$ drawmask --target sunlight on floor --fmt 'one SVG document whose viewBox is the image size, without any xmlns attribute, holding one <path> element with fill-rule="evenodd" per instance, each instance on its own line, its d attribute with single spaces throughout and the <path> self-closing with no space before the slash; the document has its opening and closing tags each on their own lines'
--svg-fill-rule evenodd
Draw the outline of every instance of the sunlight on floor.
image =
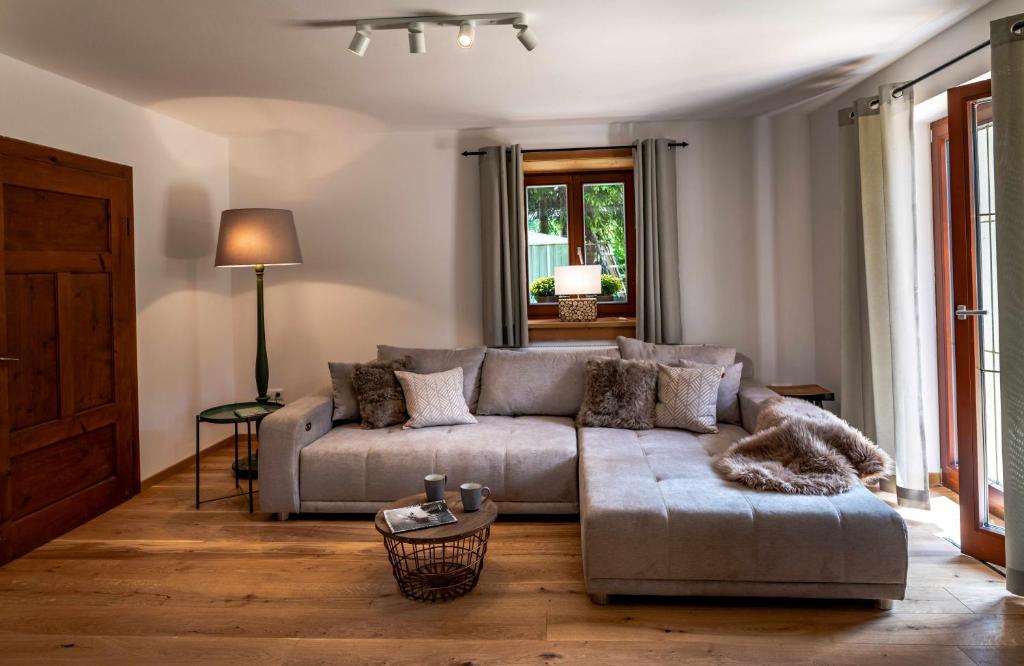
<svg viewBox="0 0 1024 666">
<path fill-rule="evenodd" d="M 931 510 L 925 510 L 896 506 L 896 497 L 894 493 L 878 492 L 876 494 L 898 510 L 906 521 L 931 526 L 934 530 L 934 534 L 940 538 L 947 539 L 959 547 L 960 537 L 960 508 L 953 495 L 944 489 L 933 488 L 931 495 Z"/>
</svg>

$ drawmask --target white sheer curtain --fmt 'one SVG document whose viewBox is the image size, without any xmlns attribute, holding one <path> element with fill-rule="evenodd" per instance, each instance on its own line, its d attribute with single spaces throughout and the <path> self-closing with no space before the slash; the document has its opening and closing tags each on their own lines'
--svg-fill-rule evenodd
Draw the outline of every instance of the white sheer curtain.
<svg viewBox="0 0 1024 666">
<path fill-rule="evenodd" d="M 918 276 L 919 253 L 914 204 L 913 115 L 912 89 L 893 98 L 894 83 L 880 87 L 878 97 L 858 100 L 853 108 L 840 113 L 841 196 L 843 233 L 842 352 L 842 416 L 878 443 L 895 459 L 896 479 L 883 482 L 883 487 L 895 491 L 900 505 L 929 508 L 924 406 L 922 398 L 923 359 L 919 335 L 920 299 Z"/>
<path fill-rule="evenodd" d="M 1014 594 L 1024 595 L 1024 264 L 1021 259 L 1024 254 L 1024 13 L 991 23 L 993 114 L 996 210 L 998 214 L 997 233 L 998 288 L 1001 301 L 1000 314 L 1000 382 L 1003 421 L 1002 438 L 1004 469 L 1003 479 L 1006 537 L 1007 589 Z"/>
</svg>

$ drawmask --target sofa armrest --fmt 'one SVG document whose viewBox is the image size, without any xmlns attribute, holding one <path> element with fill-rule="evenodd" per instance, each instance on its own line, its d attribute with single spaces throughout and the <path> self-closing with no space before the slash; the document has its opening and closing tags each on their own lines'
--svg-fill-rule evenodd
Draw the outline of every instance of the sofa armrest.
<svg viewBox="0 0 1024 666">
<path fill-rule="evenodd" d="M 741 382 L 739 394 L 740 409 L 743 428 L 750 433 L 754 432 L 762 405 L 770 398 L 779 397 L 777 393 L 769 389 L 762 383 L 754 379 L 744 378 Z"/>
<path fill-rule="evenodd" d="M 300 511 L 299 482 L 299 454 L 303 448 L 332 430 L 333 402 L 331 387 L 328 387 L 293 402 L 266 417 L 260 427 L 258 469 L 260 484 L 259 502 L 262 511 L 277 513 L 282 512 L 292 513 Z"/>
</svg>

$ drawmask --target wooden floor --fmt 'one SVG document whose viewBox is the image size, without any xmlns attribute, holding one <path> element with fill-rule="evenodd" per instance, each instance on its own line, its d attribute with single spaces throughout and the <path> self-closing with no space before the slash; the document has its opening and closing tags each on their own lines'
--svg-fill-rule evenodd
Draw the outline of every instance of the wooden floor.
<svg viewBox="0 0 1024 666">
<path fill-rule="evenodd" d="M 423 663 L 629 664 L 654 662 L 792 664 L 965 664 L 1024 663 L 1024 602 L 1005 593 L 1003 579 L 985 566 L 963 556 L 924 522 L 913 522 L 908 598 L 889 612 L 875 610 L 869 603 L 771 600 L 620 599 L 603 608 L 590 604 L 582 583 L 578 522 L 498 520 L 480 585 L 469 596 L 445 605 L 424 605 L 399 596 L 380 540 L 369 519 L 294 519 L 284 523 L 246 513 L 239 499 L 192 509 L 192 473 L 186 470 L 60 539 L 0 569 L 0 660 L 52 662 L 82 660 L 106 663 Z M 207 497 L 231 492 L 227 450 L 213 453 L 204 462 Z"/>
</svg>

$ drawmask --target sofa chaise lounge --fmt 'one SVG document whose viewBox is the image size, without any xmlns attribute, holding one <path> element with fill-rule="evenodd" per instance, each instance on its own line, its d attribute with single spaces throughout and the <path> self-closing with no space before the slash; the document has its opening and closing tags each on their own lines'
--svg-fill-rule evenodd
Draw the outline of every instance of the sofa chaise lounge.
<svg viewBox="0 0 1024 666">
<path fill-rule="evenodd" d="M 262 425 L 259 464 L 261 508 L 284 518 L 293 513 L 372 513 L 393 500 L 421 491 L 424 473 L 447 472 L 450 486 L 469 480 L 487 483 L 500 512 L 508 514 L 580 514 L 586 589 L 598 604 L 611 594 L 800 597 L 876 599 L 884 609 L 905 595 L 908 545 L 906 527 L 900 515 L 863 486 L 836 496 L 805 496 L 756 491 L 721 478 L 711 467 L 712 458 L 753 430 L 761 403 L 777 394 L 746 377 L 738 390 L 741 424 L 720 423 L 717 435 L 662 428 L 639 431 L 604 428 L 576 428 L 573 419 L 582 401 L 587 358 L 620 356 L 616 347 L 586 350 L 487 350 L 479 372 L 478 424 L 409 429 L 362 430 L 357 424 L 332 422 L 333 402 L 330 388 L 296 401 L 266 418 Z M 711 347 L 693 346 L 681 353 L 705 361 Z"/>
</svg>

